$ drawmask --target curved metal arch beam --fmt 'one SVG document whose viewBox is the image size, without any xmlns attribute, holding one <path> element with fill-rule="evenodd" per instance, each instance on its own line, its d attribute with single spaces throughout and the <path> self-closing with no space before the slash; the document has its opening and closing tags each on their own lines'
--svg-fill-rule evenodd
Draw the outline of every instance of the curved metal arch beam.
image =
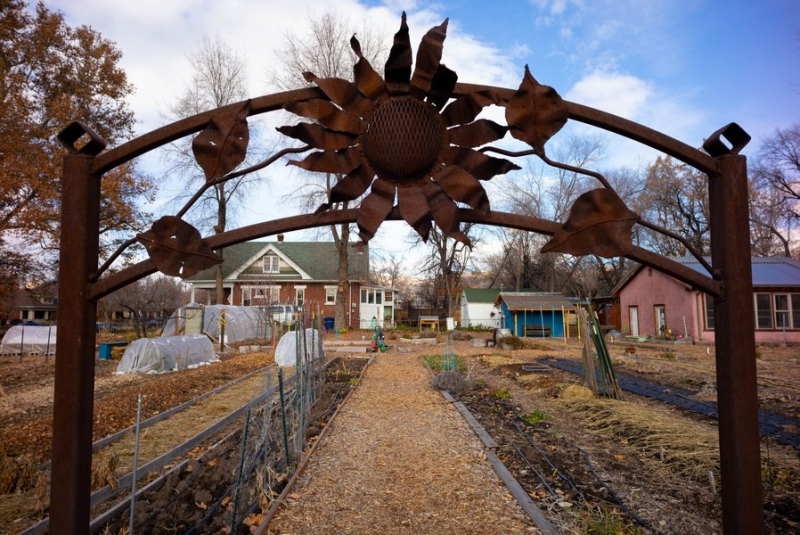
<svg viewBox="0 0 800 535">
<path fill-rule="evenodd" d="M 641 143 L 669 155 L 711 176 L 719 173 L 719 165 L 715 158 L 676 139 L 645 126 L 609 113 L 576 103 L 565 101 L 569 111 L 570 119 L 597 127 Z M 97 156 L 91 166 L 91 172 L 102 174 L 142 154 L 188 135 L 202 131 L 214 115 L 227 108 L 238 107 L 239 102 L 228 106 L 201 113 L 154 130 Z M 251 116 L 261 114 L 280 109 L 287 104 L 319 98 L 328 99 L 318 88 L 306 88 L 258 97 L 251 100 Z M 516 90 L 498 87 L 458 83 L 452 96 L 456 97 L 482 90 L 496 91 L 503 99 L 510 99 Z"/>
<path fill-rule="evenodd" d="M 358 209 L 349 209 L 315 214 L 308 214 L 279 219 L 247 226 L 206 238 L 205 242 L 213 249 L 220 249 L 258 238 L 309 228 L 346 223 L 356 223 Z M 667 274 L 714 297 L 722 296 L 722 285 L 718 282 L 674 261 L 642 248 L 635 246 L 625 257 Z M 461 209 L 461 220 L 464 222 L 511 228 L 552 236 L 562 226 L 557 222 L 521 215 L 502 212 L 494 212 L 486 214 L 470 209 Z M 89 300 L 95 300 L 157 271 L 154 261 L 147 259 L 90 285 L 88 294 Z M 402 221 L 399 211 L 396 206 L 386 220 Z"/>
</svg>

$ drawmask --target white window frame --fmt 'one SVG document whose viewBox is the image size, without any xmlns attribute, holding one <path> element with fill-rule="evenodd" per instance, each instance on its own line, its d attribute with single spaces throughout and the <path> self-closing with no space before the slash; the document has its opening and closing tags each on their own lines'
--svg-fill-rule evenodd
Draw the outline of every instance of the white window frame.
<svg viewBox="0 0 800 535">
<path fill-rule="evenodd" d="M 299 307 L 304 306 L 305 302 L 305 298 L 306 286 L 295 286 L 295 304 Z M 302 300 L 300 297 L 302 294 Z"/>
<path fill-rule="evenodd" d="M 325 303 L 323 304 L 330 305 L 335 305 L 337 289 L 337 286 L 324 286 L 325 294 Z"/>
<path fill-rule="evenodd" d="M 274 303 L 278 303 L 280 300 L 280 286 L 276 285 L 244 285 L 242 288 L 242 306 L 253 306 L 252 303 L 253 298 L 265 299 L 269 304 Z M 265 304 L 255 305 L 258 306 L 262 306 Z"/>
<path fill-rule="evenodd" d="M 774 330 L 775 328 L 774 306 L 773 297 L 771 293 L 767 292 L 754 292 L 753 296 L 753 300 L 755 319 L 755 326 L 756 330 Z M 764 295 L 768 296 L 769 300 L 769 310 L 770 326 L 763 327 L 759 324 L 758 303 L 758 295 Z"/>
<path fill-rule="evenodd" d="M 271 273 L 276 274 L 280 272 L 280 257 L 274 252 L 270 251 L 262 256 L 262 273 Z"/>
<path fill-rule="evenodd" d="M 703 298 L 704 302 L 703 304 L 704 326 L 706 331 L 715 331 L 716 311 L 714 307 L 714 299 L 706 294 L 703 294 Z M 708 316 L 709 304 L 710 302 L 714 317 L 714 326 L 709 326 Z"/>
<path fill-rule="evenodd" d="M 796 329 L 800 329 L 800 306 L 796 310 L 793 305 L 793 301 L 795 298 L 800 299 L 800 293 L 790 293 L 789 296 L 790 302 L 789 307 L 790 305 L 791 314 L 793 319 L 792 328 L 796 330 Z"/>
<path fill-rule="evenodd" d="M 784 330 L 784 325 L 779 322 L 778 321 L 779 314 L 785 313 L 785 325 L 786 330 L 790 330 L 793 324 L 792 311 L 791 294 L 786 292 L 778 292 L 772 294 L 772 304 L 774 319 L 774 328 L 777 330 Z M 786 298 L 786 308 L 778 310 L 776 299 L 781 296 Z"/>
</svg>

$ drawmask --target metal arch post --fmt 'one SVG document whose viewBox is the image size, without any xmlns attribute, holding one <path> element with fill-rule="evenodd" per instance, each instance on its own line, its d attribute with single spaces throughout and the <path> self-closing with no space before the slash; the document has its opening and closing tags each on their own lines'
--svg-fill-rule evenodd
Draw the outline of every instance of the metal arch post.
<svg viewBox="0 0 800 535">
<path fill-rule="evenodd" d="M 59 332 L 56 343 L 56 351 L 50 516 L 50 524 L 59 534 L 74 535 L 88 533 L 90 516 L 90 490 L 93 419 L 95 323 L 96 319 L 96 301 L 89 298 L 89 277 L 97 269 L 100 202 L 100 177 L 89 172 L 93 157 L 80 154 L 67 154 L 63 161 L 61 208 L 61 229 L 58 290 L 58 310 Z"/>
<path fill-rule="evenodd" d="M 719 157 L 720 173 L 709 177 L 710 218 L 712 263 L 715 270 L 720 270 L 724 289 L 723 295 L 714 300 L 717 335 L 715 339 L 722 488 L 723 530 L 725 534 L 758 535 L 764 532 L 756 369 L 752 277 L 749 231 L 746 157 L 730 154 Z"/>
</svg>

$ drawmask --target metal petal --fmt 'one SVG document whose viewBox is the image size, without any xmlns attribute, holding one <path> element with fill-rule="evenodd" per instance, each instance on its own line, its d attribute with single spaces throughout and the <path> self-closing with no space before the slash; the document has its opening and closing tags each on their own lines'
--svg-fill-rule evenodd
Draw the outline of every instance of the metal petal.
<svg viewBox="0 0 800 535">
<path fill-rule="evenodd" d="M 439 67 L 442 54 L 443 42 L 446 37 L 446 32 L 449 19 L 445 19 L 445 21 L 440 25 L 430 29 L 423 38 L 420 44 L 417 54 L 414 72 L 410 82 L 411 86 L 410 90 L 411 94 L 416 96 L 421 99 L 427 96 L 431 88 L 432 81 Z"/>
<path fill-rule="evenodd" d="M 506 120 L 513 137 L 525 142 L 533 148 L 544 155 L 544 144 L 565 125 L 568 118 L 568 108 L 557 92 L 553 88 L 539 84 L 532 76 L 526 64 L 524 78 L 518 90 L 510 100 L 506 109 Z"/>
<path fill-rule="evenodd" d="M 373 237 L 382 223 L 391 211 L 394 204 L 395 190 L 395 186 L 381 179 L 377 179 L 372 185 L 371 192 L 362 202 L 357 218 L 357 222 L 359 229 L 359 234 L 363 241 L 367 242 Z"/>
<path fill-rule="evenodd" d="M 490 212 L 490 204 L 486 193 L 479 181 L 466 171 L 454 165 L 450 165 L 441 170 L 434 178 L 448 196 L 457 201 L 464 203 L 477 210 L 487 214 Z"/>
<path fill-rule="evenodd" d="M 359 59 L 354 66 L 354 77 L 355 83 L 359 91 L 365 96 L 373 100 L 382 98 L 386 96 L 387 92 L 386 86 L 379 73 L 376 72 L 367 59 L 363 56 L 360 44 L 354 35 L 350 41 L 352 49 Z"/>
<path fill-rule="evenodd" d="M 631 232 L 634 224 L 641 218 L 629 209 L 613 190 L 602 188 L 582 194 L 572 206 L 568 219 L 543 248 L 542 252 L 559 252 L 576 255 L 596 254 L 605 257 L 623 256 L 632 250 Z"/>
<path fill-rule="evenodd" d="M 398 94 L 407 93 L 411 75 L 412 55 L 409 37 L 409 31 L 406 19 L 406 12 L 402 13 L 401 26 L 394 38 L 394 42 L 385 65 L 384 76 L 386 82 L 386 86 L 390 94 Z"/>
<path fill-rule="evenodd" d="M 442 64 L 441 64 L 434 75 L 427 100 L 437 108 L 440 108 L 446 104 L 451 97 L 455 87 L 458 77 L 456 73 Z"/>
<path fill-rule="evenodd" d="M 203 169 L 207 182 L 223 176 L 234 169 L 245 160 L 249 139 L 249 132 L 247 120 L 250 110 L 251 101 L 247 100 L 238 107 L 231 108 L 213 117 L 206 128 L 193 140 L 192 145 L 193 154 L 199 166 Z"/>
<path fill-rule="evenodd" d="M 337 182 L 331 190 L 330 201 L 332 203 L 346 202 L 357 199 L 368 189 L 374 177 L 372 172 L 362 165 L 353 170 L 343 179 Z"/>
<path fill-rule="evenodd" d="M 423 241 L 427 242 L 432 225 L 432 218 L 430 209 L 425 195 L 419 187 L 400 187 L 397 189 L 398 195 L 398 204 L 400 213 L 404 220 L 419 234 Z"/>
<path fill-rule="evenodd" d="M 466 125 L 457 126 L 448 130 L 450 142 L 455 145 L 471 148 L 483 145 L 497 140 L 503 138 L 508 130 L 508 128 L 487 119 L 481 119 Z"/>
<path fill-rule="evenodd" d="M 332 149 L 341 149 L 349 147 L 356 143 L 357 137 L 349 134 L 331 131 L 320 125 L 308 123 L 300 123 L 296 125 L 278 127 L 277 131 L 287 136 L 301 141 L 315 148 L 327 150 Z"/>
<path fill-rule="evenodd" d="M 492 157 L 480 152 L 468 148 L 456 147 L 451 146 L 447 149 L 445 157 L 446 161 L 463 169 L 479 180 L 489 180 L 495 176 L 507 173 L 510 171 L 520 169 L 520 167 L 508 160 Z"/>
<path fill-rule="evenodd" d="M 306 72 L 302 74 L 306 80 L 314 83 L 329 97 L 331 101 L 348 111 L 354 112 L 362 118 L 367 117 L 371 114 L 374 108 L 374 104 L 369 100 L 363 97 L 354 84 L 344 79 L 338 78 L 320 78 L 310 72 Z"/>
<path fill-rule="evenodd" d="M 137 240 L 145 246 L 150 257 L 161 272 L 171 276 L 177 276 L 185 279 L 204 269 L 222 263 L 223 259 L 207 245 L 196 228 L 176 216 L 166 216 L 154 222 L 150 230 L 137 236 Z"/>
<path fill-rule="evenodd" d="M 310 154 L 302 161 L 289 161 L 287 165 L 293 165 L 309 171 L 342 174 L 347 174 L 361 163 L 356 148 L 350 148 L 345 150 L 337 151 L 314 152 Z"/>
<path fill-rule="evenodd" d="M 356 114 L 340 109 L 329 101 L 320 99 L 314 99 L 309 101 L 289 104 L 285 106 L 286 110 L 297 115 L 315 120 L 326 127 L 334 131 L 350 133 L 357 135 L 363 133 L 363 122 Z"/>
<path fill-rule="evenodd" d="M 498 94 L 490 90 L 485 90 L 465 95 L 459 98 L 446 107 L 442 113 L 443 119 L 448 127 L 459 125 L 467 124 L 473 121 L 486 106 L 499 104 L 503 101 Z"/>
<path fill-rule="evenodd" d="M 444 192 L 438 184 L 432 181 L 426 181 L 423 187 L 433 218 L 437 225 L 446 236 L 461 242 L 470 247 L 471 247 L 471 241 L 465 234 L 460 231 L 460 213 L 459 209 L 455 204 Z"/>
</svg>

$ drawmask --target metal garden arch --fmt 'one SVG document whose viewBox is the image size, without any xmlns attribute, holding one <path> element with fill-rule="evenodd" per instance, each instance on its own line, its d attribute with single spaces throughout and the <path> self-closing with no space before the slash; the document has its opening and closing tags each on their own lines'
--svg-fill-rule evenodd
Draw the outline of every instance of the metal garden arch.
<svg viewBox="0 0 800 535">
<path fill-rule="evenodd" d="M 527 70 L 518 90 L 458 83 L 456 74 L 440 62 L 448 21 L 428 31 L 418 49 L 414 71 L 405 14 L 381 78 L 362 55 L 355 36 L 350 42 L 358 58 L 353 81 L 305 75 L 316 87 L 264 96 L 199 114 L 155 130 L 105 152 L 105 142 L 84 125 L 72 123 L 57 136 L 69 153 L 64 155 L 58 307 L 59 327 L 56 367 L 50 521 L 60 534 L 87 533 L 89 522 L 96 304 L 101 297 L 157 271 L 185 277 L 221 261 L 213 251 L 259 237 L 343 222 L 357 222 L 362 239 L 369 240 L 384 220 L 405 220 L 425 238 L 434 222 L 449 237 L 468 242 L 459 225 L 461 221 L 519 229 L 554 236 L 543 250 L 626 257 L 663 272 L 715 297 L 716 349 L 724 532 L 753 535 L 763 531 L 754 330 L 749 242 L 746 158 L 738 154 L 751 138 L 734 122 L 713 133 L 704 144 L 704 152 L 642 125 L 580 104 L 563 101 L 556 91 L 537 82 Z M 698 257 L 713 279 L 631 243 L 631 229 L 636 223 L 671 236 L 699 257 L 682 236 L 648 223 L 627 209 L 602 175 L 589 170 L 569 168 L 599 180 L 601 187 L 578 198 L 566 224 L 492 210 L 480 182 L 518 168 L 510 160 L 489 156 L 489 152 L 509 157 L 536 155 L 551 166 L 566 167 L 546 157 L 544 145 L 570 118 L 651 146 L 708 175 L 712 242 L 712 263 Z M 112 274 L 103 276 L 122 248 L 98 268 L 100 188 L 104 173 L 162 145 L 199 132 L 192 143 L 196 158 L 206 174 L 206 184 L 176 216 L 166 216 L 122 247 L 139 240 L 146 247 L 151 258 Z M 311 214 L 272 220 L 204 238 L 181 218 L 207 187 L 267 166 L 289 154 L 310 154 L 294 163 L 306 170 L 346 174 L 332 190 L 330 202 Z M 304 146 L 282 150 L 256 166 L 236 171 L 248 149 L 247 117 L 284 109 L 313 121 L 278 129 Z M 531 146 L 531 150 L 514 153 L 490 146 L 508 133 Z M 476 117 L 488 104 L 505 108 L 507 126 Z M 360 198 L 369 189 L 359 208 L 329 211 L 330 204 Z M 89 138 L 79 149 L 75 142 Z"/>
</svg>

